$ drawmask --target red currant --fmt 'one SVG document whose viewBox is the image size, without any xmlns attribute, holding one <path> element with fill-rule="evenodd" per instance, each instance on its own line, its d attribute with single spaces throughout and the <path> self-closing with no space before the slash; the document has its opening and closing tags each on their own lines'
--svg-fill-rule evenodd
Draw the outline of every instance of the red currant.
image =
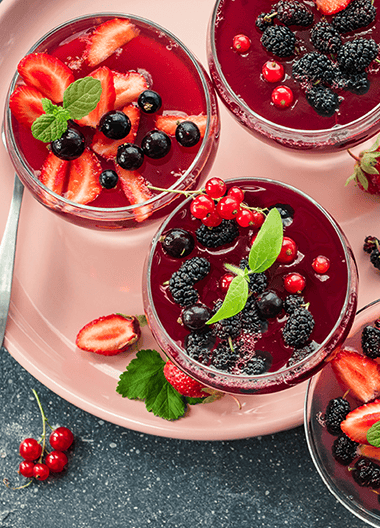
<svg viewBox="0 0 380 528">
<path fill-rule="evenodd" d="M 49 440 L 50 444 L 54 450 L 61 451 L 67 450 L 70 447 L 74 440 L 74 436 L 70 429 L 63 427 L 59 427 L 53 431 L 50 435 Z"/>
<path fill-rule="evenodd" d="M 33 461 L 31 461 L 23 460 L 19 465 L 19 473 L 23 476 L 27 478 L 32 478 L 33 476 L 33 469 L 35 465 Z"/>
<path fill-rule="evenodd" d="M 236 222 L 242 227 L 248 227 L 253 225 L 254 221 L 254 216 L 252 211 L 244 208 L 242 208 L 236 217 Z"/>
<path fill-rule="evenodd" d="M 312 265 L 313 268 L 315 272 L 321 274 L 325 274 L 328 270 L 330 267 L 330 261 L 327 257 L 320 255 L 313 260 Z"/>
<path fill-rule="evenodd" d="M 269 82 L 277 82 L 281 81 L 284 77 L 284 69 L 283 65 L 277 62 L 272 60 L 273 61 L 268 61 L 264 64 L 262 68 L 262 72 L 264 79 L 268 81 Z"/>
<path fill-rule="evenodd" d="M 232 197 L 234 198 L 240 203 L 243 201 L 244 197 L 244 192 L 240 187 L 234 186 L 230 188 L 227 194 L 227 195 Z"/>
<path fill-rule="evenodd" d="M 45 459 L 45 462 L 49 469 L 50 470 L 54 472 L 59 472 L 63 471 L 65 465 L 67 464 L 68 460 L 66 454 L 61 451 L 53 451 L 47 455 Z"/>
<path fill-rule="evenodd" d="M 34 465 L 33 472 L 33 477 L 37 479 L 42 481 L 47 479 L 50 473 L 49 469 L 47 465 L 43 463 L 38 463 Z"/>
<path fill-rule="evenodd" d="M 274 105 L 280 108 L 286 108 L 290 106 L 293 102 L 294 98 L 292 90 L 286 86 L 282 85 L 277 87 L 273 90 L 271 99 Z"/>
<path fill-rule="evenodd" d="M 33 438 L 26 438 L 20 445 L 19 452 L 22 458 L 29 461 L 37 460 L 41 456 L 42 450 L 42 446 Z"/>
<path fill-rule="evenodd" d="M 252 227 L 258 229 L 261 227 L 265 220 L 265 216 L 262 212 L 258 211 L 252 211 L 253 216 L 253 220 Z"/>
<path fill-rule="evenodd" d="M 225 196 L 218 202 L 217 209 L 218 214 L 224 219 L 231 219 L 235 218 L 240 211 L 240 203 L 234 198 L 229 196 Z"/>
<path fill-rule="evenodd" d="M 249 49 L 251 45 L 251 43 L 250 38 L 243 34 L 237 34 L 233 39 L 233 50 L 241 54 L 246 53 Z"/>
<path fill-rule="evenodd" d="M 213 212 L 209 213 L 206 217 L 202 218 L 202 223 L 208 227 L 216 227 L 221 224 L 222 220 L 223 220 L 217 212 L 215 209 Z"/>
<path fill-rule="evenodd" d="M 227 274 L 223 275 L 221 279 L 219 284 L 221 289 L 223 292 L 227 292 L 228 289 L 234 277 L 235 276 L 231 273 L 225 273 Z"/>
<path fill-rule="evenodd" d="M 284 278 L 284 286 L 286 291 L 293 294 L 298 293 L 299 293 L 305 288 L 306 282 L 304 277 L 298 273 L 294 272 L 289 274 Z"/>
<path fill-rule="evenodd" d="M 216 199 L 220 198 L 225 194 L 226 190 L 226 186 L 225 182 L 221 179 L 216 177 L 213 177 L 206 182 L 205 187 L 206 192 L 211 198 Z"/>
<path fill-rule="evenodd" d="M 298 249 L 296 244 L 293 239 L 292 239 L 288 237 L 283 237 L 282 247 L 277 259 L 278 262 L 287 264 L 292 262 L 295 260 L 297 253 Z"/>
<path fill-rule="evenodd" d="M 206 195 L 202 194 L 195 197 L 192 201 L 190 206 L 190 210 L 192 214 L 195 218 L 202 219 L 208 214 L 215 210 L 215 204 L 212 198 Z"/>
</svg>

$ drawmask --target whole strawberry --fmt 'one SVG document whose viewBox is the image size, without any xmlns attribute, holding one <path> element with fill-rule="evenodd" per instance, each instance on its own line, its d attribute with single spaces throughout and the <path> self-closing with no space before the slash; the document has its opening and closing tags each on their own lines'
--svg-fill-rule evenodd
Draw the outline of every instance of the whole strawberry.
<svg viewBox="0 0 380 528">
<path fill-rule="evenodd" d="M 186 374 L 182 371 L 170 361 L 167 361 L 164 367 L 164 375 L 167 381 L 183 396 L 194 398 L 203 398 L 208 396 L 208 393 L 204 391 L 206 387 Z"/>
<path fill-rule="evenodd" d="M 354 168 L 354 173 L 346 180 L 346 185 L 354 180 L 361 190 L 373 195 L 380 195 L 380 159 L 379 161 L 380 153 L 380 149 L 379 145 L 380 141 L 380 135 L 374 144 L 368 149 L 361 152 L 357 158 L 349 149 L 349 153 L 356 161 Z"/>
</svg>

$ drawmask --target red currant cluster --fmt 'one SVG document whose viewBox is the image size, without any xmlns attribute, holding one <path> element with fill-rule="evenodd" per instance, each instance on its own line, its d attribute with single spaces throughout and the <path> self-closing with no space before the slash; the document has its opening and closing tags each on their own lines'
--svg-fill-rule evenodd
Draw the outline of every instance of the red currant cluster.
<svg viewBox="0 0 380 528">
<path fill-rule="evenodd" d="M 40 480 L 42 481 L 47 479 L 51 472 L 57 473 L 63 471 L 68 461 L 67 455 L 64 452 L 72 445 L 74 438 L 72 431 L 66 427 L 60 427 L 53 429 L 48 422 L 43 410 L 37 393 L 33 390 L 35 396 L 40 409 L 43 423 L 43 432 L 39 441 L 33 438 L 27 438 L 22 441 L 19 448 L 19 452 L 23 460 L 19 465 L 18 473 L 27 478 Z M 46 447 L 46 423 L 52 430 L 48 440 L 53 450 L 49 452 Z M 14 489 L 21 489 L 31 484 L 31 479 L 27 484 Z M 8 481 L 4 478 L 4 482 L 8 487 Z"/>
<path fill-rule="evenodd" d="M 194 197 L 190 207 L 190 211 L 194 217 L 201 220 L 203 224 L 209 227 L 217 227 L 224 219 L 228 220 L 235 219 L 238 224 L 242 227 L 251 227 L 259 229 L 265 220 L 264 212 L 260 209 L 251 208 L 244 204 L 244 192 L 240 187 L 236 186 L 231 187 L 226 194 L 226 184 L 221 178 L 213 177 L 206 182 L 205 187 L 205 193 L 198 194 Z"/>
</svg>

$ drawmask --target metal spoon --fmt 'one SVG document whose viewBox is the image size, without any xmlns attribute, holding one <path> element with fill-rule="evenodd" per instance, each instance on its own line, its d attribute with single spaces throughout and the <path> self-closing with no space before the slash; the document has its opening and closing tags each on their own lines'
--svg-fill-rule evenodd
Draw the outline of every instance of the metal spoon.
<svg viewBox="0 0 380 528">
<path fill-rule="evenodd" d="M 4 337 L 8 316 L 10 301 L 12 285 L 16 246 L 19 217 L 24 188 L 16 173 L 15 175 L 13 193 L 10 207 L 8 217 L 0 245 L 0 346 L 3 346 Z"/>
</svg>

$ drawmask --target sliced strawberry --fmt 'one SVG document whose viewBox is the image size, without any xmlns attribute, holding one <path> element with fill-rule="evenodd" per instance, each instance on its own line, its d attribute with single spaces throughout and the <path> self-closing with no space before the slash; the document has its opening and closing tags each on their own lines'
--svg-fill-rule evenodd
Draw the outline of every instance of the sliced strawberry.
<svg viewBox="0 0 380 528">
<path fill-rule="evenodd" d="M 380 448 L 375 446 L 362 444 L 358 448 L 358 454 L 365 457 L 378 460 L 380 461 Z"/>
<path fill-rule="evenodd" d="M 112 314 L 95 319 L 84 326 L 78 333 L 76 337 L 76 344 L 80 349 L 106 356 L 110 356 L 118 354 L 126 350 L 140 338 L 141 334 L 140 324 L 136 317 L 119 314 Z"/>
<path fill-rule="evenodd" d="M 49 189 L 59 195 L 61 195 L 63 186 L 65 182 L 66 176 L 68 170 L 69 162 L 61 159 L 57 157 L 50 151 L 42 166 L 41 171 L 39 177 L 40 181 Z"/>
<path fill-rule="evenodd" d="M 75 121 L 82 126 L 88 126 L 96 128 L 102 116 L 114 108 L 115 96 L 115 90 L 113 82 L 113 76 L 111 71 L 107 66 L 103 66 L 90 73 L 89 76 L 94 78 L 100 80 L 102 89 L 100 100 L 95 109 L 86 116 L 81 119 Z"/>
<path fill-rule="evenodd" d="M 127 136 L 119 140 L 108 139 L 103 133 L 97 130 L 93 137 L 93 140 L 91 146 L 92 150 L 101 156 L 107 159 L 112 159 L 116 157 L 118 147 L 125 143 L 134 143 L 138 130 L 140 118 L 140 109 L 136 106 L 131 104 L 125 107 L 121 110 L 130 118 L 131 124 L 131 130 Z"/>
<path fill-rule="evenodd" d="M 102 169 L 99 161 L 96 155 L 91 150 L 86 149 L 80 157 L 70 162 L 68 180 L 68 186 L 65 195 L 66 198 L 74 202 L 81 204 L 87 204 L 94 200 L 100 193 L 102 189 L 99 179 Z"/>
<path fill-rule="evenodd" d="M 207 116 L 202 114 L 198 115 L 190 115 L 168 114 L 157 116 L 156 123 L 156 128 L 164 132 L 169 135 L 174 136 L 178 124 L 184 121 L 191 121 L 197 125 L 200 131 L 201 137 L 204 137 L 207 121 Z"/>
<path fill-rule="evenodd" d="M 41 92 L 34 87 L 30 86 L 22 85 L 16 88 L 10 97 L 9 105 L 12 112 L 19 123 L 29 127 L 31 127 L 33 123 L 38 117 L 44 113 L 41 100 L 44 96 Z"/>
<path fill-rule="evenodd" d="M 354 351 L 346 349 L 342 349 L 336 356 L 331 363 L 333 369 L 338 379 L 343 383 L 344 387 L 350 389 L 350 393 L 363 402 L 367 402 L 377 397 L 380 393 L 380 367 L 376 361 L 370 358 L 364 356 Z"/>
<path fill-rule="evenodd" d="M 327 15 L 332 15 L 341 11 L 345 9 L 349 4 L 352 0 L 315 0 L 316 5 L 318 9 L 322 14 Z"/>
<path fill-rule="evenodd" d="M 341 424 L 341 430 L 352 440 L 361 444 L 370 444 L 367 440 L 367 432 L 374 424 L 380 420 L 380 400 L 376 400 L 361 406 L 360 406 L 349 413 Z"/>
<path fill-rule="evenodd" d="M 203 390 L 206 387 L 200 383 L 192 378 L 182 371 L 175 365 L 171 361 L 167 361 L 164 367 L 163 372 L 166 379 L 182 396 L 197 398 L 207 397 L 208 393 Z"/>
<path fill-rule="evenodd" d="M 124 74 L 119 72 L 113 71 L 113 75 L 116 97 L 114 108 L 117 109 L 136 101 L 141 93 L 148 88 L 146 78 L 137 72 L 129 71 Z"/>
<path fill-rule="evenodd" d="M 137 171 L 129 171 L 124 169 L 118 165 L 115 165 L 117 174 L 118 174 L 124 193 L 132 205 L 138 204 L 142 204 L 153 196 L 147 186 L 145 178 Z M 152 204 L 149 204 L 136 208 L 135 213 L 135 218 L 137 222 L 141 222 L 147 219 L 152 213 Z"/>
<path fill-rule="evenodd" d="M 63 94 L 66 89 L 74 80 L 73 72 L 59 59 L 46 53 L 33 53 L 24 57 L 18 64 L 18 71 L 25 83 L 38 89 L 43 95 L 51 100 L 55 103 L 61 103 L 63 100 Z"/>
<path fill-rule="evenodd" d="M 97 27 L 91 36 L 85 54 L 89 65 L 93 67 L 99 64 L 106 59 L 119 48 L 134 38 L 140 33 L 138 29 L 129 19 L 120 19 L 117 18 L 107 21 Z"/>
</svg>

